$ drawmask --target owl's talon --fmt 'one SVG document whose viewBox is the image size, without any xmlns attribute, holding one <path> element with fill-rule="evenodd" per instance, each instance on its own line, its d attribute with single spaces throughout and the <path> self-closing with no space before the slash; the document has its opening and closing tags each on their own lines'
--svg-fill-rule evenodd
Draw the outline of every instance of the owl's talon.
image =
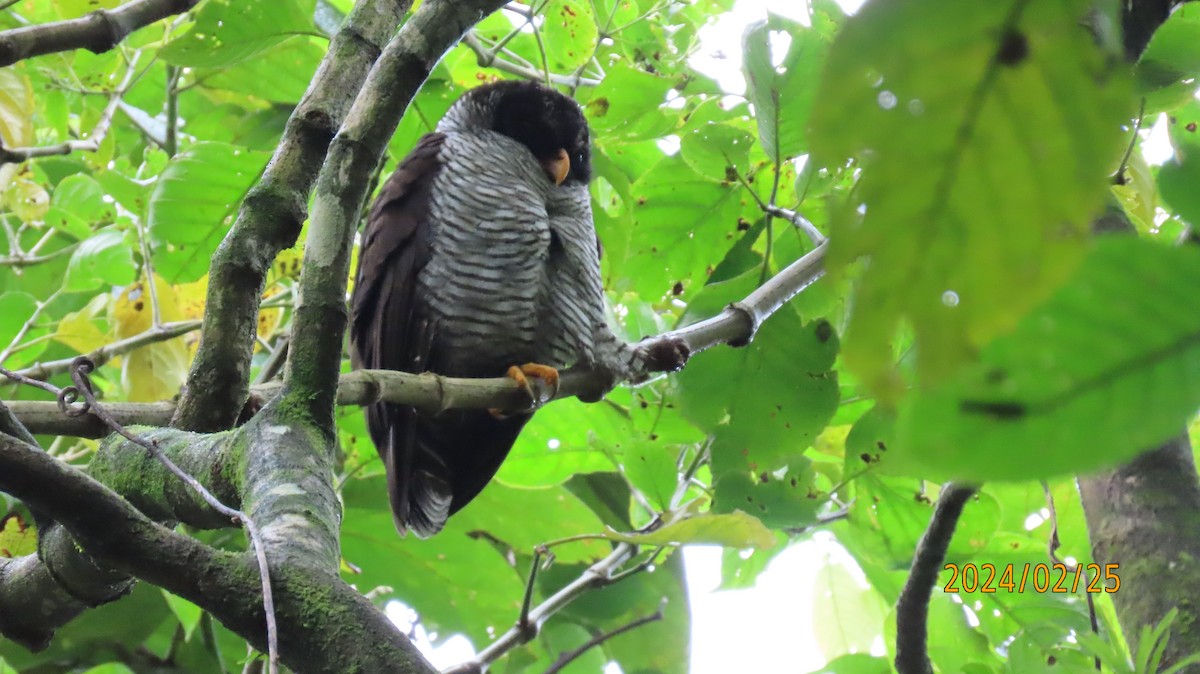
<svg viewBox="0 0 1200 674">
<path fill-rule="evenodd" d="M 507 372 L 507 376 L 517 382 L 518 386 L 527 394 L 532 405 L 538 406 L 546 400 L 552 399 L 558 393 L 559 381 L 558 370 L 553 367 L 536 363 L 527 363 L 520 366 L 510 366 Z M 549 396 L 543 399 L 534 388 L 529 379 L 538 379 L 551 389 Z"/>
</svg>

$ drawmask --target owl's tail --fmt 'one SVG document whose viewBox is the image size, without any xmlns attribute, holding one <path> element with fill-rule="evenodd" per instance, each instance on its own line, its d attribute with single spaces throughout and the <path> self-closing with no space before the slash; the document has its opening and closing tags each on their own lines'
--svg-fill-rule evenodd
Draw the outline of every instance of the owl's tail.
<svg viewBox="0 0 1200 674">
<path fill-rule="evenodd" d="M 441 531 L 449 517 L 472 501 L 494 476 L 532 414 L 521 414 L 500 418 L 485 410 L 449 410 L 436 415 L 426 414 L 407 406 L 379 404 L 368 410 L 368 426 L 387 467 L 389 495 L 396 528 L 403 535 L 409 530 L 422 539 Z"/>
</svg>

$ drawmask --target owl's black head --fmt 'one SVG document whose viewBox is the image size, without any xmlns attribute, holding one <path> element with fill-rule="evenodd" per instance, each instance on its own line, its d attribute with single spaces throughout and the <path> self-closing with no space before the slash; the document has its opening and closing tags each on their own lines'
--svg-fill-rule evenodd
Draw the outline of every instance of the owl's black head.
<svg viewBox="0 0 1200 674">
<path fill-rule="evenodd" d="M 473 93 L 491 96 L 492 104 L 492 129 L 526 145 L 538 160 L 544 163 L 557 157 L 564 150 L 570 161 L 570 168 L 564 182 L 587 183 L 591 177 L 589 132 L 587 122 L 578 104 L 569 97 L 535 82 L 525 81 L 500 81 L 477 88 Z"/>
</svg>

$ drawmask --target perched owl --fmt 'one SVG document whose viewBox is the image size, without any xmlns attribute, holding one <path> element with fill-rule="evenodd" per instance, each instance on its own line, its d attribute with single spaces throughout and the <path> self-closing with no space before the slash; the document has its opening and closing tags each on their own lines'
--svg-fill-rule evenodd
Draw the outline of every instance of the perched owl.
<svg viewBox="0 0 1200 674">
<path fill-rule="evenodd" d="M 607 326 L 599 266 L 599 248 L 589 201 L 590 157 L 589 130 L 581 109 L 572 99 L 536 83 L 501 81 L 468 91 L 450 109 L 432 134 L 425 135 L 384 185 L 372 207 L 362 240 L 351 306 L 351 354 L 354 367 L 469 377 L 510 376 L 521 382 L 526 375 L 555 380 L 558 368 L 578 364 L 601 369 L 617 380 L 639 370 L 677 368 L 687 356 L 682 344 L 648 350 L 628 346 Z M 440 531 L 448 517 L 469 502 L 489 483 L 532 413 L 505 416 L 489 410 L 450 410 L 435 414 L 404 405 L 381 403 L 366 408 L 370 435 L 386 465 L 391 505 L 398 530 L 425 537 Z"/>
</svg>

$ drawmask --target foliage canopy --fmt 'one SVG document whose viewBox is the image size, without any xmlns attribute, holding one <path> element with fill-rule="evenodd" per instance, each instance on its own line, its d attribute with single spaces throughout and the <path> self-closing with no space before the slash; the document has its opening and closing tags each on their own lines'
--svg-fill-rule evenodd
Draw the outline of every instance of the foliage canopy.
<svg viewBox="0 0 1200 674">
<path fill-rule="evenodd" d="M 829 273 L 770 318 L 747 347 L 699 353 L 680 374 L 612 392 L 601 404 L 556 401 L 531 421 L 493 484 L 433 540 L 399 539 L 392 529 L 380 464 L 357 407 L 339 408 L 342 575 L 381 606 L 397 597 L 413 608 L 434 642 L 461 632 L 480 649 L 516 619 L 535 547 L 561 539 L 596 534 L 557 546 L 533 588 L 535 600 L 551 596 L 622 540 L 638 542 L 657 568 L 580 598 L 495 668 L 511 673 L 543 671 L 562 653 L 666 604 L 663 618 L 601 644 L 565 670 L 594 673 L 613 660 L 626 672 L 687 672 L 690 622 L 680 544 L 724 544 L 723 588 L 747 588 L 780 550 L 819 531 L 832 531 L 870 582 L 865 591 L 837 564 L 821 572 L 828 595 L 813 606 L 828 673 L 891 672 L 890 655 L 854 652 L 861 645 L 894 644 L 894 605 L 935 497 L 922 480 L 990 481 L 967 508 L 946 561 L 1021 565 L 1044 562 L 1047 531 L 1056 525 L 1061 557 L 1093 561 L 1073 475 L 1112 466 L 1177 433 L 1198 405 L 1200 253 L 1170 245 L 1200 217 L 1197 81 L 1200 14 L 1194 4 L 1174 12 L 1134 69 L 1123 64 L 1112 3 L 877 1 L 848 18 L 832 0 L 812 0 L 806 22 L 773 14 L 747 27 L 741 43 L 746 92 L 729 92 L 693 65 L 703 28 L 731 9 L 734 0 L 540 0 L 527 9 L 491 14 L 438 63 L 403 117 L 379 171 L 385 176 L 463 91 L 491 78 L 549 74 L 582 103 L 593 129 L 593 204 L 615 321 L 631 341 L 714 315 L 815 247 L 803 231 L 763 205 L 796 211 L 830 238 Z M 176 396 L 194 355 L 211 259 L 276 146 L 351 0 L 203 1 L 189 13 L 148 26 L 108 52 L 63 51 L 0 69 L 0 138 L 9 150 L 95 139 L 95 148 L 0 165 L 0 220 L 7 245 L 0 260 L 0 364 L 14 370 L 66 358 L 172 324 L 180 332 L 108 360 L 93 377 L 107 401 L 151 402 Z M 973 595 L 969 617 L 950 594 L 936 593 L 929 617 L 932 659 L 943 672 L 1087 671 L 1098 652 L 1115 671 L 1129 671 L 1110 596 L 1095 594 L 1105 639 L 1077 640 L 1090 627 L 1084 593 L 1001 593 Z M 19 671 L 141 672 L 165 662 L 187 671 L 239 671 L 246 642 L 186 601 L 142 583 L 124 600 L 88 612 L 62 629 L 49 649 L 35 655 L 2 641 L 0 657 Z M 269 271 L 251 376 L 260 377 L 290 330 L 306 229 Z M 19 0 L 0 12 L 0 29 L 72 18 L 119 0 Z M 1146 115 L 1169 111 L 1174 159 L 1151 167 L 1130 138 L 1140 105 Z M 0 556 L 29 554 L 28 514 L 10 502 Z M 1129 217 L 1139 236 L 1097 241 L 1089 233 L 1106 206 Z M 40 438 L 61 459 L 86 464 L 94 440 Z M 200 532 L 212 544 L 240 550 L 246 543 L 231 532 Z M 680 520 L 654 533 L 632 534 L 666 511 Z M 40 391 L 5 386 L 4 399 L 45 399 Z M 1040 479 L 1057 504 L 1053 521 L 1038 516 L 1046 501 Z"/>
</svg>

